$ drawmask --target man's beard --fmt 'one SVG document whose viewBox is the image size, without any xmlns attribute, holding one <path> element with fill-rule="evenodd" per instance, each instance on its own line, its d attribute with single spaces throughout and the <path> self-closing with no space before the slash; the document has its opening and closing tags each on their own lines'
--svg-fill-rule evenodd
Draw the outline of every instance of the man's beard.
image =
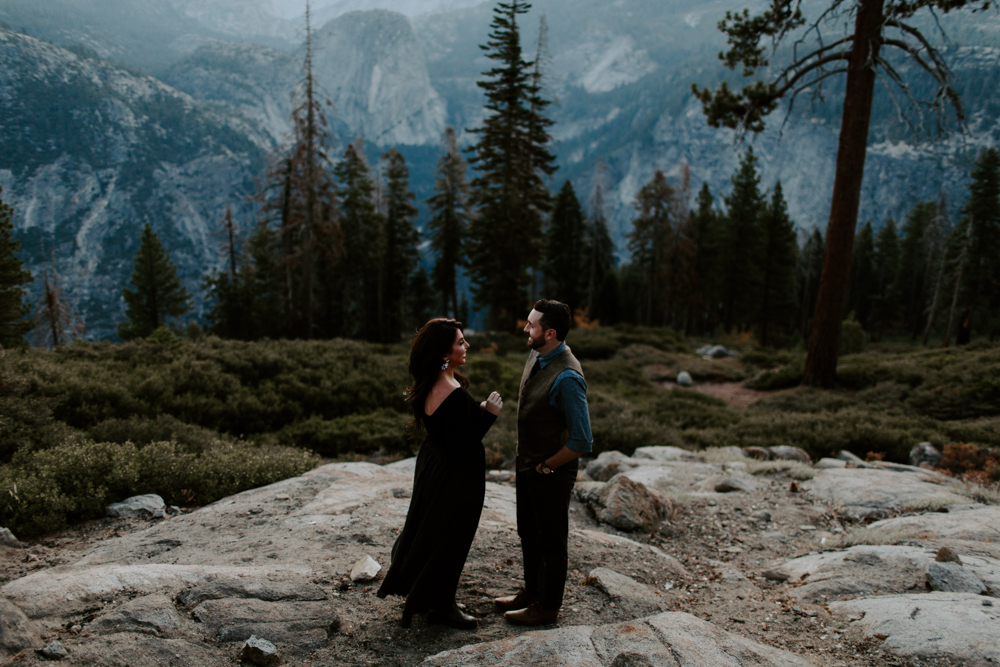
<svg viewBox="0 0 1000 667">
<path fill-rule="evenodd" d="M 533 338 L 534 337 L 529 336 L 527 344 L 530 349 L 537 350 L 542 347 L 545 343 L 544 338 L 540 341 Z"/>
</svg>

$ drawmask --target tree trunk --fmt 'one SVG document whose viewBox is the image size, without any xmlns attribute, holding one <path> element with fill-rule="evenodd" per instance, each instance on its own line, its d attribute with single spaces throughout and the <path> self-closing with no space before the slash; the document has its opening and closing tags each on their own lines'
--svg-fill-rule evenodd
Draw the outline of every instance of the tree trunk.
<svg viewBox="0 0 1000 667">
<path fill-rule="evenodd" d="M 835 381 L 838 350 L 847 289 L 869 131 L 869 125 L 876 73 L 874 61 L 879 53 L 884 0 L 861 0 L 857 15 L 851 56 L 849 62 L 830 218 L 827 231 L 826 253 L 806 362 L 804 384 L 811 386 L 832 387 Z"/>
</svg>

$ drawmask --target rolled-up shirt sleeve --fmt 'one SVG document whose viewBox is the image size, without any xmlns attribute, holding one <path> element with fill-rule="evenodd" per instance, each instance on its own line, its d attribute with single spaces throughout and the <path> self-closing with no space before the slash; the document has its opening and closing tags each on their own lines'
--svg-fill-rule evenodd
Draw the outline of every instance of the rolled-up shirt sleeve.
<svg viewBox="0 0 1000 667">
<path fill-rule="evenodd" d="M 570 368 L 561 372 L 554 382 L 549 394 L 550 405 L 561 412 L 566 418 L 568 433 L 567 447 L 575 452 L 583 454 L 591 453 L 593 443 L 587 399 L 586 395 L 587 387 L 585 380 L 581 374 Z"/>
</svg>

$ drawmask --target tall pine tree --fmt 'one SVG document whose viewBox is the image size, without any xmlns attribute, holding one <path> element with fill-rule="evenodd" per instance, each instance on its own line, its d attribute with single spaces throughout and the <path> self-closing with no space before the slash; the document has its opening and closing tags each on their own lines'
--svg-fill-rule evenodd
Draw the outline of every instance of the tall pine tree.
<svg viewBox="0 0 1000 667">
<path fill-rule="evenodd" d="M 386 166 L 386 199 L 381 267 L 384 277 L 382 284 L 382 314 L 380 332 L 382 342 L 397 342 L 404 329 L 406 319 L 405 300 L 410 278 L 417 264 L 419 236 L 413 222 L 418 212 L 413 203 L 415 196 L 409 189 L 409 173 L 403 156 L 394 148 L 382 156 Z"/>
<path fill-rule="evenodd" d="M 776 327 L 782 330 L 786 329 L 793 311 L 794 297 L 794 276 L 797 259 L 797 245 L 794 224 L 789 217 L 779 180 L 775 185 L 770 203 L 763 211 L 760 220 L 761 242 L 760 271 L 761 278 L 759 323 L 761 345 L 768 345 L 770 335 Z"/>
<path fill-rule="evenodd" d="M 850 281 L 847 310 L 865 331 L 871 331 L 872 313 L 872 299 L 877 291 L 874 264 L 875 258 L 874 234 L 870 220 L 861 227 L 855 236 L 854 246 L 850 271 Z"/>
<path fill-rule="evenodd" d="M 599 158 L 595 166 L 591 198 L 592 215 L 586 226 L 584 245 L 586 255 L 584 271 L 586 288 L 585 297 L 585 306 L 589 317 L 599 319 L 608 324 L 617 322 L 620 316 L 617 304 L 612 305 L 611 294 L 618 289 L 617 276 L 613 276 L 615 263 L 614 254 L 614 245 L 609 232 L 606 219 L 604 195 L 606 187 L 606 166 Z"/>
<path fill-rule="evenodd" d="M 815 227 L 813 233 L 809 236 L 800 253 L 796 273 L 796 291 L 799 308 L 798 325 L 800 333 L 804 339 L 808 339 L 812 328 L 825 254 L 825 242 L 822 233 Z"/>
<path fill-rule="evenodd" d="M 438 159 L 435 194 L 426 200 L 431 213 L 428 223 L 432 247 L 437 253 L 437 259 L 433 271 L 433 285 L 441 297 L 441 314 L 458 318 L 459 304 L 457 285 L 458 270 L 467 265 L 465 246 L 469 230 L 470 215 L 466 177 L 467 165 L 460 152 L 454 127 L 447 127 L 443 142 L 444 154 Z"/>
<path fill-rule="evenodd" d="M 590 258 L 586 246 L 587 225 L 584 214 L 571 183 L 568 179 L 563 185 L 556 199 L 546 237 L 546 258 L 544 263 L 546 276 L 549 287 L 548 298 L 559 300 L 567 304 L 572 312 L 584 308 L 587 272 Z"/>
<path fill-rule="evenodd" d="M 0 198 L 0 346 L 11 347 L 24 345 L 24 337 L 34 324 L 26 318 L 30 308 L 24 303 L 24 291 L 21 286 L 32 282 L 32 274 L 23 268 L 23 262 L 16 256 L 21 243 L 13 238 L 13 209 Z"/>
<path fill-rule="evenodd" d="M 690 311 L 686 327 L 688 334 L 695 332 L 702 334 L 712 332 L 721 320 L 719 309 L 719 276 L 718 255 L 719 251 L 720 217 L 713 206 L 713 198 L 707 182 L 704 182 L 697 198 L 697 206 L 691 217 L 691 239 L 694 245 L 694 261 L 695 301 Z"/>
<path fill-rule="evenodd" d="M 889 218 L 876 236 L 873 267 L 875 292 L 872 297 L 873 317 L 873 337 L 876 341 L 881 339 L 885 331 L 896 319 L 899 307 L 892 294 L 899 267 L 899 238 L 895 219 Z"/>
<path fill-rule="evenodd" d="M 135 258 L 131 283 L 134 289 L 125 288 L 122 295 L 126 304 L 126 321 L 119 324 L 118 333 L 125 340 L 147 337 L 161 326 L 166 326 L 168 318 L 178 318 L 190 311 L 190 295 L 180 282 L 176 268 L 159 239 L 147 222 L 143 230 L 139 249 Z"/>
<path fill-rule="evenodd" d="M 673 210 L 674 189 L 670 186 L 661 170 L 657 169 L 649 183 L 642 187 L 636 197 L 635 207 L 639 213 L 628 236 L 628 248 L 631 254 L 633 263 L 638 268 L 643 279 L 642 290 L 643 309 L 641 323 L 647 325 L 664 325 L 664 312 L 672 295 L 669 282 L 672 268 L 666 265 L 668 249 L 673 242 L 674 229 Z"/>
<path fill-rule="evenodd" d="M 752 147 L 748 147 L 737 172 L 732 178 L 733 191 L 725 198 L 727 211 L 723 220 L 719 255 L 722 283 L 723 325 L 726 332 L 744 324 L 753 316 L 759 282 L 758 258 L 759 254 L 759 219 L 764 202 L 759 189 L 759 179 Z"/>
<path fill-rule="evenodd" d="M 548 150 L 550 120 L 543 114 L 549 102 L 541 97 L 539 71 L 531 69 L 535 63 L 523 60 L 517 18 L 529 10 L 531 5 L 520 0 L 497 3 L 488 42 L 480 47 L 497 66 L 484 73 L 485 79 L 477 83 L 485 92 L 488 115 L 482 127 L 477 129 L 479 140 L 471 149 L 475 154 L 471 160 L 480 174 L 471 184 L 478 213 L 471 226 L 469 254 L 471 271 L 478 303 L 489 306 L 491 324 L 494 329 L 512 331 L 527 309 L 528 268 L 537 266 L 542 250 L 540 243 L 543 217 L 550 209 L 550 196 L 543 179 L 555 172 L 554 157 Z"/>
<path fill-rule="evenodd" d="M 928 288 L 928 247 L 930 243 L 929 234 L 935 220 L 938 216 L 937 203 L 933 201 L 924 201 L 916 204 L 907 217 L 899 246 L 900 255 L 897 279 L 893 287 L 893 298 L 900 310 L 903 328 L 915 339 L 923 329 L 929 299 Z"/>
</svg>

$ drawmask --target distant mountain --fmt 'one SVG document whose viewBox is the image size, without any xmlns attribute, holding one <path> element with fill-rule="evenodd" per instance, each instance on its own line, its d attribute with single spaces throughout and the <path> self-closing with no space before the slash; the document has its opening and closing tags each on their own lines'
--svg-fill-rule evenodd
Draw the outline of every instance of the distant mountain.
<svg viewBox="0 0 1000 667">
<path fill-rule="evenodd" d="M 13 206 L 22 257 L 36 276 L 53 257 L 70 295 L 77 304 L 92 338 L 112 337 L 124 314 L 121 291 L 129 281 L 142 226 L 149 221 L 173 258 L 188 289 L 198 295 L 203 272 L 219 264 L 220 238 L 213 237 L 228 201 L 241 221 L 251 215 L 246 198 L 263 169 L 265 152 L 272 146 L 271 138 L 239 116 L 207 106 L 153 78 L 132 73 L 20 34 L 0 29 L 0 138 L 0 180 L 4 201 Z M 194 316 L 198 316 L 204 304 L 197 298 Z"/>
</svg>

